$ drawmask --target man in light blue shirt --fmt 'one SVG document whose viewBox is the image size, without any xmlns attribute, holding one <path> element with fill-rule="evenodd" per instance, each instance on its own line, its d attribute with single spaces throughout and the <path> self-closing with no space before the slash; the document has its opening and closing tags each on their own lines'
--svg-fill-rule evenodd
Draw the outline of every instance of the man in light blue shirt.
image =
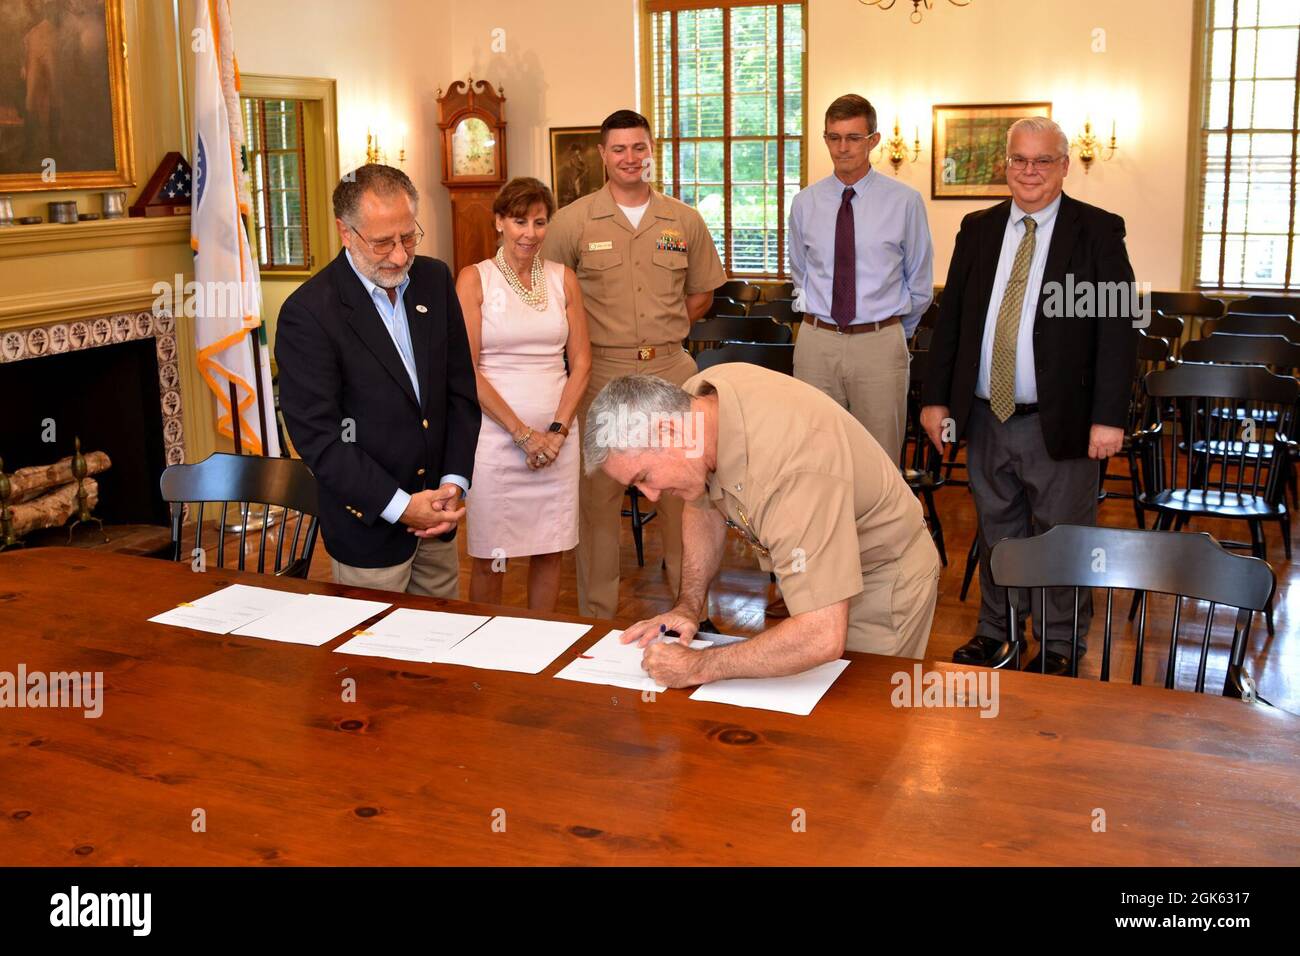
<svg viewBox="0 0 1300 956">
<path fill-rule="evenodd" d="M 395 289 L 386 289 L 378 285 L 358 269 L 349 249 L 344 249 L 344 255 L 374 304 L 381 320 L 395 346 L 415 392 L 418 401 L 421 397 L 413 346 L 403 298 L 411 282 L 409 271 Z M 381 514 L 382 518 L 391 524 L 398 524 L 411 500 L 411 495 L 399 487 Z M 469 483 L 465 476 L 449 474 L 441 477 L 440 485 L 453 484 L 459 487 L 463 495 L 468 495 Z"/>
<path fill-rule="evenodd" d="M 824 137 L 836 172 L 800 192 L 793 200 L 789 225 L 790 266 L 798 303 L 805 316 L 796 341 L 794 375 L 826 392 L 863 424 L 894 462 L 900 461 L 904 437 L 909 359 L 906 342 L 933 298 L 933 252 L 923 200 L 917 191 L 872 169 L 869 154 L 880 140 L 875 109 L 865 98 L 852 94 L 838 97 L 826 111 Z"/>
<path fill-rule="evenodd" d="M 468 338 L 449 268 L 439 260 L 415 254 L 423 234 L 417 220 L 418 192 L 401 169 L 369 163 L 344 177 L 335 188 L 332 204 L 343 250 L 329 265 L 300 286 L 282 305 L 277 323 L 275 350 L 279 372 L 280 405 L 293 444 L 317 480 L 319 525 L 337 583 L 447 598 L 459 595 L 459 562 L 455 533 L 466 511 L 462 503 L 471 483 L 481 417 Z"/>
</svg>

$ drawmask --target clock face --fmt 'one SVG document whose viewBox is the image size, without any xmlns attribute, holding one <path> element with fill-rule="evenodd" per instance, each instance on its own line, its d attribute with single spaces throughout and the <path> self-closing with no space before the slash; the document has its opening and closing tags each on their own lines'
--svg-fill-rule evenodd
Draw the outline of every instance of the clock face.
<svg viewBox="0 0 1300 956">
<path fill-rule="evenodd" d="M 456 125 L 452 138 L 452 176 L 497 176 L 495 142 L 492 131 L 482 120 L 476 117 L 466 117 Z"/>
</svg>

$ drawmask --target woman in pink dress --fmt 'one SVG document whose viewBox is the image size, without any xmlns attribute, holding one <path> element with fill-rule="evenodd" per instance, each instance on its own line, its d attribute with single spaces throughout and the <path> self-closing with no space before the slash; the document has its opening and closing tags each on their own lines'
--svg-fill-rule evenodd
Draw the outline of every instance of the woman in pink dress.
<svg viewBox="0 0 1300 956">
<path fill-rule="evenodd" d="M 485 416 L 475 458 L 474 481 L 467 499 L 468 551 L 472 559 L 470 601 L 501 604 L 507 558 L 529 556 L 528 608 L 552 612 L 557 602 L 561 553 L 576 546 L 578 538 L 579 447 L 575 412 L 587 386 L 591 360 L 586 320 L 576 274 L 562 264 L 544 261 L 538 254 L 555 204 L 550 189 L 534 178 L 516 178 L 507 183 L 494 200 L 493 211 L 502 243 L 495 257 L 462 269 L 456 284 L 476 369 L 478 396 Z"/>
</svg>

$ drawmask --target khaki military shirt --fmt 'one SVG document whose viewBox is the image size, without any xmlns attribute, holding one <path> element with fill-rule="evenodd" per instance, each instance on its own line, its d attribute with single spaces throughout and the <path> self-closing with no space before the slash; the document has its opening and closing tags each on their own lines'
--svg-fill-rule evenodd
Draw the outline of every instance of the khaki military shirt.
<svg viewBox="0 0 1300 956">
<path fill-rule="evenodd" d="M 889 570 L 919 534 L 928 534 L 920 506 L 894 463 L 855 418 L 819 389 L 786 375 L 744 362 L 718 365 L 690 378 L 683 387 L 694 396 L 717 392 L 719 407 L 717 469 L 709 477 L 707 495 L 690 503 L 697 507 L 714 507 L 755 546 L 763 569 L 776 572 L 789 612 L 800 615 L 861 594 L 864 574 Z"/>
<path fill-rule="evenodd" d="M 563 263 L 575 271 L 582 290 L 592 345 L 606 347 L 630 347 L 679 343 L 688 336 L 690 323 L 684 296 L 714 290 L 727 280 L 717 250 L 700 214 L 685 203 L 652 190 L 649 205 L 635 231 L 606 187 L 559 210 L 549 225 L 541 252 L 544 258 Z"/>
</svg>

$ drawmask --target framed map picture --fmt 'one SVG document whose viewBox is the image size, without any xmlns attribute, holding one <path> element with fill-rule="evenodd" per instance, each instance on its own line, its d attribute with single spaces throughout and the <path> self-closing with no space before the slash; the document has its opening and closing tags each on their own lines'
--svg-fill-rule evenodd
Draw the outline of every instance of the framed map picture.
<svg viewBox="0 0 1300 956">
<path fill-rule="evenodd" d="M 939 105 L 933 106 L 932 199 L 968 199 L 1005 198 L 1011 195 L 1005 181 L 1006 134 L 1010 126 L 1020 118 L 1035 116 L 1051 117 L 1051 104 L 1047 102 L 1011 104 Z"/>
<path fill-rule="evenodd" d="M 0 103 L 0 192 L 84 188 L 131 185 L 135 183 L 129 111 L 126 50 L 124 44 L 123 0 L 42 0 L 38 2 L 0 1 Z"/>
<path fill-rule="evenodd" d="M 562 207 L 601 188 L 606 180 L 604 164 L 599 153 L 600 127 L 550 128 L 552 185 L 557 207 Z"/>
</svg>

